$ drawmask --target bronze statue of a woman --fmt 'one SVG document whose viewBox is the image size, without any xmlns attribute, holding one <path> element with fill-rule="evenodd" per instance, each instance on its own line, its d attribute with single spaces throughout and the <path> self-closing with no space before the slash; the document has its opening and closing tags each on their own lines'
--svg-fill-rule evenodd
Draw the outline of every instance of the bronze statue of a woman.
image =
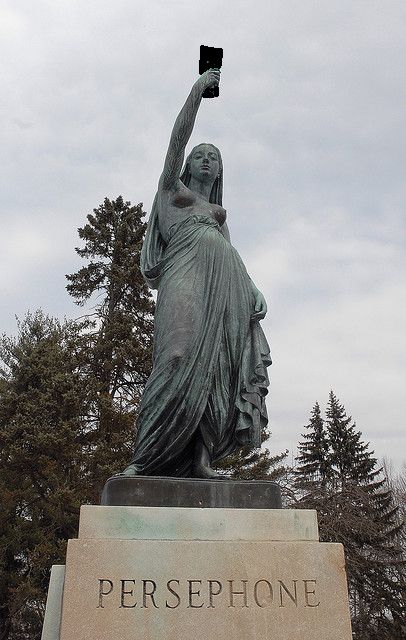
<svg viewBox="0 0 406 640">
<path fill-rule="evenodd" d="M 239 255 L 231 243 L 226 221 L 226 210 L 222 207 L 223 169 L 220 151 L 211 144 L 200 144 L 192 150 L 182 171 L 185 149 L 192 132 L 204 89 L 218 85 L 220 76 L 219 70 L 211 69 L 200 76 L 194 85 L 175 123 L 148 226 L 141 257 L 141 269 L 149 285 L 158 290 L 155 320 L 153 370 L 145 388 L 140 406 L 134 457 L 123 475 L 151 475 L 206 478 L 221 478 L 210 466 L 243 445 L 260 446 L 260 430 L 267 422 L 265 399 L 268 383 L 266 367 L 271 364 L 268 345 L 259 322 L 266 314 L 266 304 L 262 295 L 252 282 Z"/>
</svg>

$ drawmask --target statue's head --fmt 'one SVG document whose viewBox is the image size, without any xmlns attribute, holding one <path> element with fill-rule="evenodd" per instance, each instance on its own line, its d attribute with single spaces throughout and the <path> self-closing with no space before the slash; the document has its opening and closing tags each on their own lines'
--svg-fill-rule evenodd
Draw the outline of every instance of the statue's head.
<svg viewBox="0 0 406 640">
<path fill-rule="evenodd" d="M 183 170 L 180 177 L 181 180 L 188 188 L 192 177 L 199 180 L 212 182 L 212 187 L 209 199 L 211 203 L 222 205 L 223 181 L 223 166 L 220 151 L 214 145 L 207 143 L 201 143 L 192 149 L 186 160 Z"/>
</svg>

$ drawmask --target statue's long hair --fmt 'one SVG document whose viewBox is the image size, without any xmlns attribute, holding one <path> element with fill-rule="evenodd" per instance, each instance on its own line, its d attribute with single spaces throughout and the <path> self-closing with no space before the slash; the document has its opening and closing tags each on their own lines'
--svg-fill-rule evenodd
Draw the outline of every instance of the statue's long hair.
<svg viewBox="0 0 406 640">
<path fill-rule="evenodd" d="M 165 244 L 159 230 L 157 196 L 155 196 L 141 252 L 141 270 L 145 279 L 151 288 L 156 289 L 158 288 L 161 275 L 160 263 L 165 249 Z M 218 156 L 219 166 L 219 172 L 214 182 L 208 202 L 222 206 L 223 184 L 223 165 L 221 155 L 219 149 L 213 145 L 209 144 L 216 152 Z M 207 143 L 201 143 L 192 149 L 186 160 L 185 164 L 180 176 L 180 179 L 185 186 L 189 187 L 191 177 L 190 166 L 190 161 L 195 150 L 200 146 Z"/>
<path fill-rule="evenodd" d="M 210 143 L 201 143 L 193 148 L 187 157 L 187 158 L 180 176 L 180 179 L 185 186 L 189 187 L 191 177 L 190 166 L 191 159 L 194 153 L 200 146 L 205 145 L 212 147 L 217 153 L 219 164 L 219 172 L 213 185 L 208 202 L 222 206 L 223 186 L 223 164 L 221 154 L 218 148 L 214 145 Z"/>
</svg>

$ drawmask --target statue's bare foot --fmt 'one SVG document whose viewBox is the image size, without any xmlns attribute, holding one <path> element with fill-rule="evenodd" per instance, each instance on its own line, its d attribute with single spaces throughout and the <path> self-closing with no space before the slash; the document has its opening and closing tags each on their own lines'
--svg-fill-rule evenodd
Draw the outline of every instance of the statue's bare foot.
<svg viewBox="0 0 406 640">
<path fill-rule="evenodd" d="M 192 476 L 196 478 L 210 479 L 223 480 L 227 479 L 227 476 L 222 475 L 212 469 L 210 464 L 211 462 L 209 451 L 205 444 L 201 435 L 196 439 L 195 455 Z"/>
</svg>

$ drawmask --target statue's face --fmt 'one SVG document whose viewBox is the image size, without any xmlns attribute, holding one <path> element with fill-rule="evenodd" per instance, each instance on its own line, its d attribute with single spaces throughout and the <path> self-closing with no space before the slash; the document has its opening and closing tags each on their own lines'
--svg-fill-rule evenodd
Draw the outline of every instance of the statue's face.
<svg viewBox="0 0 406 640">
<path fill-rule="evenodd" d="M 208 144 L 201 144 L 194 149 L 190 162 L 190 168 L 191 176 L 198 181 L 209 182 L 214 182 L 219 172 L 219 168 L 220 166 L 218 154 L 215 148 Z"/>
</svg>

